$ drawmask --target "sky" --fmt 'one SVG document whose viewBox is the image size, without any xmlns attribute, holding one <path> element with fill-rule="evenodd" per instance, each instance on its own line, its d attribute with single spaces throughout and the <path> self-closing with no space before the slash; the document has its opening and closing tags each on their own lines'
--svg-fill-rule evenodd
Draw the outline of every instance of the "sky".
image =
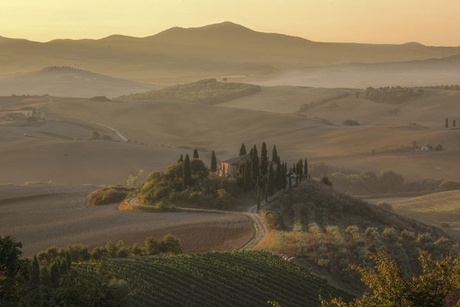
<svg viewBox="0 0 460 307">
<path fill-rule="evenodd" d="M 226 21 L 231 21 L 261 32 L 274 32 L 303 37 L 314 41 L 327 42 L 390 43 L 418 42 L 425 45 L 442 46 L 460 46 L 460 20 L 459 16 L 460 0 L 225 0 L 52 0 L 0 0 L 0 36 L 12 38 L 22 38 L 42 42 L 60 38 L 80 39 L 85 38 L 98 39 L 114 34 L 120 34 L 138 37 L 149 36 L 175 26 L 186 27 L 196 27 Z"/>
</svg>

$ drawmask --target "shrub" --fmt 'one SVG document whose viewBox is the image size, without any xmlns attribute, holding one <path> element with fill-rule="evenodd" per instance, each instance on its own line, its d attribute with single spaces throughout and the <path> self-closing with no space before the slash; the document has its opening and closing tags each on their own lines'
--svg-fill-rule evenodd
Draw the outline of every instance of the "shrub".
<svg viewBox="0 0 460 307">
<path fill-rule="evenodd" d="M 346 120 L 342 123 L 347 126 L 360 126 L 360 125 L 357 121 L 349 119 Z"/>
<path fill-rule="evenodd" d="M 135 190 L 131 188 L 119 187 L 109 187 L 102 189 L 96 190 L 92 192 L 87 196 L 88 204 L 94 206 L 96 206 L 108 204 L 117 203 L 122 201 L 128 196 L 129 192 Z"/>
</svg>

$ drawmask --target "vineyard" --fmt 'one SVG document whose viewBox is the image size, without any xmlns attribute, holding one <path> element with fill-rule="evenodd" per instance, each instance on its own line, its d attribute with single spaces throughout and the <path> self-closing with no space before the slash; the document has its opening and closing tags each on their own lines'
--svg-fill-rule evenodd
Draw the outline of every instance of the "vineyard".
<svg viewBox="0 0 460 307">
<path fill-rule="evenodd" d="M 329 285 L 326 281 L 312 274 L 306 269 L 267 252 L 239 251 L 240 252 L 224 253 L 217 252 L 201 254 L 186 254 L 182 255 L 123 260 L 119 259 L 112 259 L 107 262 L 105 269 L 113 278 L 126 280 L 133 292 L 131 299 L 132 306 L 267 306 L 269 301 L 278 303 L 284 306 L 319 306 L 318 296 L 329 297 L 329 295 L 351 299 L 350 295 Z M 100 266 L 89 263 L 76 264 L 75 268 L 85 274 L 97 274 L 101 272 Z"/>
</svg>

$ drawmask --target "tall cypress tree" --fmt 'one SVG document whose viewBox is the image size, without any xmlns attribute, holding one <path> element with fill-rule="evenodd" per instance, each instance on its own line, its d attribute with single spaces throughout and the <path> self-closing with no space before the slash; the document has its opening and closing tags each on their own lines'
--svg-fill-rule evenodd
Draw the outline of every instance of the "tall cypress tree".
<svg viewBox="0 0 460 307">
<path fill-rule="evenodd" d="M 277 164 L 276 163 L 276 168 L 275 185 L 276 189 L 279 190 L 283 189 L 283 175 L 286 176 L 283 174 L 284 166 L 285 165 Z"/>
<path fill-rule="evenodd" d="M 306 157 L 304 160 L 304 175 L 307 180 L 309 178 L 308 167 L 308 163 Z"/>
<path fill-rule="evenodd" d="M 283 171 L 283 184 L 282 186 L 284 190 L 287 186 L 287 175 L 286 175 L 288 170 L 287 167 L 287 163 L 282 162 L 284 163 L 282 163 L 283 168 L 282 173 Z"/>
<path fill-rule="evenodd" d="M 447 117 L 445 120 L 445 128 L 448 128 L 449 126 L 449 122 Z"/>
<path fill-rule="evenodd" d="M 298 180 L 302 180 L 303 176 L 303 170 L 304 172 L 303 164 L 303 160 L 301 159 L 297 162 L 296 167 L 296 171 L 297 177 L 300 179 Z"/>
<path fill-rule="evenodd" d="M 266 176 L 268 168 L 269 163 L 268 162 L 268 153 L 266 145 L 265 141 L 264 143 L 263 141 L 261 150 L 260 167 L 260 174 L 262 177 Z"/>
<path fill-rule="evenodd" d="M 184 188 L 186 188 L 190 186 L 192 182 L 191 166 L 190 159 L 188 154 L 186 154 L 184 162 L 183 177 Z"/>
<path fill-rule="evenodd" d="M 217 161 L 216 156 L 214 150 L 212 152 L 211 158 L 210 171 L 212 172 L 216 172 L 217 170 Z"/>
<path fill-rule="evenodd" d="M 178 162 L 178 163 L 183 162 L 183 155 L 181 154 L 179 159 Z"/>
<path fill-rule="evenodd" d="M 274 194 L 275 188 L 275 175 L 273 167 L 273 162 L 270 162 L 268 173 L 268 195 L 271 196 Z"/>
<path fill-rule="evenodd" d="M 247 154 L 245 145 L 246 144 L 242 143 L 239 151 L 239 156 L 243 156 Z"/>
<path fill-rule="evenodd" d="M 272 152 L 271 162 L 272 160 L 275 163 L 280 164 L 280 157 L 278 155 L 276 145 L 274 145 Z"/>
<path fill-rule="evenodd" d="M 255 144 L 251 152 L 251 177 L 253 180 L 255 182 L 259 176 L 259 169 L 260 169 L 258 153 L 256 145 Z"/>
<path fill-rule="evenodd" d="M 244 190 L 248 191 L 251 189 L 252 185 L 251 169 L 251 165 L 250 161 L 248 161 L 244 164 L 243 183 Z"/>
<path fill-rule="evenodd" d="M 197 149 L 194 149 L 193 154 L 193 159 L 199 159 L 199 154 Z"/>
</svg>

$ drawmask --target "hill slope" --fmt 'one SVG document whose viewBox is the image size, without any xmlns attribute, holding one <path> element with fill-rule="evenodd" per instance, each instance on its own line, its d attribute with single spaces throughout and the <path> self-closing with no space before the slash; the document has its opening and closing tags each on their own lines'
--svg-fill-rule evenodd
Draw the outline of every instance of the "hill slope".
<svg viewBox="0 0 460 307">
<path fill-rule="evenodd" d="M 40 43 L 22 40 L 3 39 L 1 43 L 0 60 L 3 74 L 8 74 L 39 69 L 40 67 L 58 65 L 70 65 L 84 67 L 107 74 L 144 82 L 155 83 L 161 82 L 170 84 L 179 80 L 203 79 L 210 76 L 234 75 L 238 76 L 255 75 L 260 77 L 277 72 L 284 72 L 314 66 L 334 65 L 354 62 L 365 63 L 406 61 L 453 56 L 460 53 L 460 49 L 452 47 L 427 47 L 419 44 L 383 45 L 328 43 L 311 42 L 305 39 L 279 34 L 257 32 L 232 23 L 227 22 L 198 28 L 173 28 L 147 38 L 136 38 L 116 35 L 99 40 L 56 40 L 46 43 Z"/>
<path fill-rule="evenodd" d="M 95 73 L 80 69 L 69 67 L 48 67 L 38 71 L 16 75 L 11 77 L 0 78 L 0 96 L 8 96 L 13 94 L 20 95 L 44 95 L 46 94 L 54 96 L 71 97 L 84 97 L 88 98 L 96 96 L 102 96 L 113 97 L 130 93 L 149 90 L 157 88 L 157 86 L 139 83 Z"/>
</svg>

